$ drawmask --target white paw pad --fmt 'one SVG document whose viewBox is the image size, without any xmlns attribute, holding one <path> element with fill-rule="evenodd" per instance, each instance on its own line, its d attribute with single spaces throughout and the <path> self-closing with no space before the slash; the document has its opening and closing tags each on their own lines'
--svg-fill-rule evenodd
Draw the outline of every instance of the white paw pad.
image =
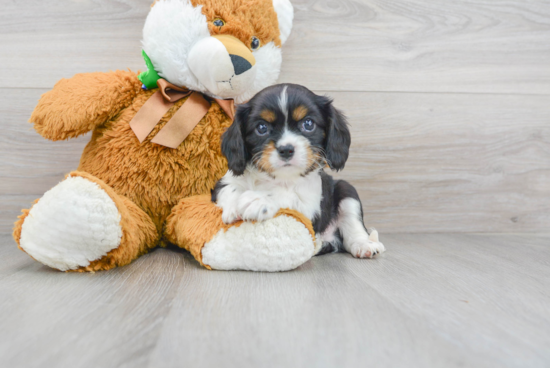
<svg viewBox="0 0 550 368">
<path fill-rule="evenodd" d="M 350 251 L 351 255 L 357 258 L 372 258 L 379 254 L 384 252 L 385 248 L 382 243 L 377 241 L 373 241 L 369 239 L 363 239 L 352 242 Z"/>
<path fill-rule="evenodd" d="M 222 219 L 223 223 L 227 224 L 231 224 L 241 219 L 237 211 L 237 207 L 224 207 L 223 210 L 222 215 Z"/>
<path fill-rule="evenodd" d="M 252 192 L 245 192 L 240 197 L 238 203 L 238 210 L 243 220 L 252 221 L 262 221 L 273 218 L 277 212 L 279 208 L 277 208 L 269 198 L 263 195 Z"/>
<path fill-rule="evenodd" d="M 49 191 L 33 206 L 23 224 L 20 245 L 28 254 L 41 263 L 63 271 L 89 265 L 91 261 L 99 259 L 120 245 L 122 234 L 120 223 L 121 217 L 114 202 L 100 186 L 82 177 L 69 177 Z"/>
</svg>

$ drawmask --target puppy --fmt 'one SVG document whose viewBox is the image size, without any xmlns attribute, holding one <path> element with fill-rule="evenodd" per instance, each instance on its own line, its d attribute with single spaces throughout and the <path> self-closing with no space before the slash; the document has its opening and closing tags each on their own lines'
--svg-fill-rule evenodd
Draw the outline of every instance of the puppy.
<svg viewBox="0 0 550 368">
<path fill-rule="evenodd" d="M 282 84 L 266 88 L 255 96 L 247 103 L 239 106 L 233 123 L 222 137 L 222 152 L 227 158 L 229 170 L 212 191 L 212 201 L 223 209 L 222 220 L 226 223 L 232 223 L 240 219 L 248 221 L 262 221 L 272 218 L 280 208 L 294 209 L 302 213 L 312 221 L 317 240 L 316 251 L 318 255 L 345 250 L 357 258 L 371 258 L 385 250 L 374 229 L 371 233 L 364 227 L 361 201 L 355 188 L 346 181 L 333 179 L 322 169 L 327 165 L 334 170 L 342 170 L 348 157 L 351 138 L 344 115 L 332 106 L 332 99 L 316 95 L 302 85 Z"/>
</svg>

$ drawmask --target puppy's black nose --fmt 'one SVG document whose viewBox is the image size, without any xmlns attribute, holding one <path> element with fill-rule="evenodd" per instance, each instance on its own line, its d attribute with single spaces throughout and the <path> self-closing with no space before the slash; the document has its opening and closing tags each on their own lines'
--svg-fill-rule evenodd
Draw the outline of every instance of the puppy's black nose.
<svg viewBox="0 0 550 368">
<path fill-rule="evenodd" d="M 252 68 L 252 64 L 244 58 L 240 56 L 232 54 L 230 54 L 231 61 L 234 67 L 235 75 L 239 75 L 243 73 Z"/>
<path fill-rule="evenodd" d="M 294 153 L 294 146 L 289 144 L 289 145 L 282 146 L 277 148 L 278 152 L 280 157 L 285 160 L 289 160 L 293 157 Z"/>
</svg>

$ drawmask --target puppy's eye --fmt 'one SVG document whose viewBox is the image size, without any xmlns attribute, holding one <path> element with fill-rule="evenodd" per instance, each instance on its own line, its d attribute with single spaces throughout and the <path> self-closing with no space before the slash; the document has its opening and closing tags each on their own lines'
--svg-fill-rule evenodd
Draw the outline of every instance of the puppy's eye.
<svg viewBox="0 0 550 368">
<path fill-rule="evenodd" d="M 267 134 L 269 130 L 266 124 L 262 123 L 259 123 L 256 128 L 256 132 L 259 136 L 263 136 Z"/>
<path fill-rule="evenodd" d="M 305 132 L 312 132 L 314 131 L 316 126 L 314 122 L 310 119 L 308 118 L 304 120 L 301 126 L 301 130 Z"/>
<path fill-rule="evenodd" d="M 223 27 L 225 25 L 225 21 L 221 20 L 223 19 L 217 18 L 213 20 L 213 24 L 218 27 Z"/>
<path fill-rule="evenodd" d="M 251 45 L 252 50 L 255 50 L 259 48 L 260 44 L 260 40 L 256 37 L 255 36 L 252 38 Z"/>
</svg>

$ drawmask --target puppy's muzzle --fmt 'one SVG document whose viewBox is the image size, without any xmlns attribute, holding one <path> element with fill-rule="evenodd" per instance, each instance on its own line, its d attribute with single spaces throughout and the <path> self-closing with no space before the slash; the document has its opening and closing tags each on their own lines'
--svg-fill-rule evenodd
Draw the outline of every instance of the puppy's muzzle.
<svg viewBox="0 0 550 368">
<path fill-rule="evenodd" d="M 289 144 L 290 145 L 285 145 L 277 148 L 278 153 L 281 158 L 286 161 L 290 160 L 293 156 L 294 155 L 295 147 L 294 146 Z"/>
</svg>

